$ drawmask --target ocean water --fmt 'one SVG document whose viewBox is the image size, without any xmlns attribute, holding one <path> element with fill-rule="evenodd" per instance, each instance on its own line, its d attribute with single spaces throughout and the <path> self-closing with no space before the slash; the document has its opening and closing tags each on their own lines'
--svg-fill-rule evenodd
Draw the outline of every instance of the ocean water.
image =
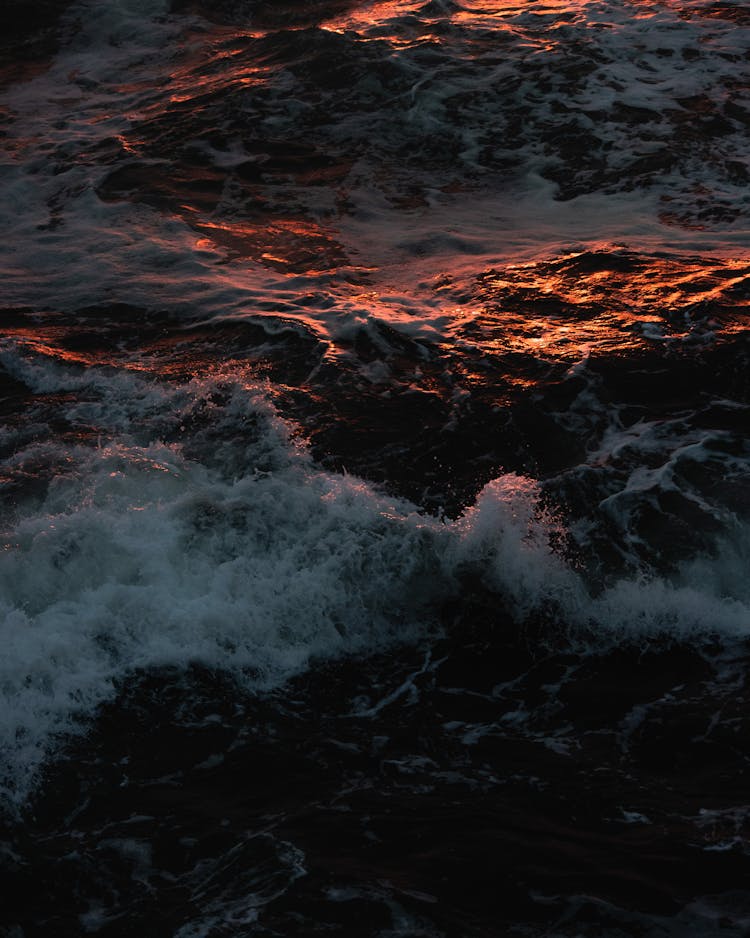
<svg viewBox="0 0 750 938">
<path fill-rule="evenodd" d="M 0 935 L 121 936 L 506 936 L 742 936 L 750 929 L 748 642 L 750 635 L 750 14 L 740 2 L 584 2 L 266 0 L 13 0 L 0 30 L 0 272 L 0 477 L 3 493 L 0 566 Z"/>
</svg>

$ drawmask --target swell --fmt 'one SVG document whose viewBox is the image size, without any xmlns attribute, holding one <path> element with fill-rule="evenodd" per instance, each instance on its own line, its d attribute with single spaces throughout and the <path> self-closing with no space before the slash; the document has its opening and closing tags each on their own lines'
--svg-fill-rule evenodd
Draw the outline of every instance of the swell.
<svg viewBox="0 0 750 938">
<path fill-rule="evenodd" d="M 18 484 L 4 533 L 2 584 L 5 657 L 3 666 L 5 791 L 12 801 L 24 801 L 44 760 L 71 734 L 76 734 L 132 673 L 166 667 L 188 669 L 194 664 L 232 674 L 247 690 L 277 687 L 314 661 L 428 641 L 441 631 L 441 610 L 465 591 L 467 579 L 489 590 L 506 616 L 517 623 L 546 622 L 555 638 L 575 647 L 665 638 L 702 644 L 733 642 L 747 633 L 748 603 L 741 573 L 747 532 L 739 518 L 693 560 L 685 549 L 667 577 L 648 574 L 642 563 L 631 576 L 613 574 L 597 585 L 571 551 L 572 523 L 533 478 L 507 472 L 485 485 L 475 502 L 454 521 L 433 516 L 354 477 L 331 474 L 315 465 L 250 375 L 236 369 L 172 384 L 120 370 L 75 367 L 8 345 L 2 356 L 8 374 L 34 394 L 24 425 L 6 431 L 4 473 Z M 66 428 L 50 423 L 64 415 Z"/>
</svg>

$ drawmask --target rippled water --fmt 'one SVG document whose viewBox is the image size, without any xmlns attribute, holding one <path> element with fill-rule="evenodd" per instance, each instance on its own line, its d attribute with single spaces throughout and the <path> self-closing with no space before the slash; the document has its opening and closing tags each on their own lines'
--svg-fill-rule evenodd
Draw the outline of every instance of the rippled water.
<svg viewBox="0 0 750 938">
<path fill-rule="evenodd" d="M 0 44 L 2 274 L 0 360 L 2 518 L 0 704 L 1 872 L 9 894 L 0 932 L 12 935 L 304 936 L 742 936 L 748 928 L 747 679 L 749 525 L 750 17 L 742 4 L 695 2 L 262 2 L 258 0 L 47 0 L 32 7 L 13 0 Z"/>
</svg>

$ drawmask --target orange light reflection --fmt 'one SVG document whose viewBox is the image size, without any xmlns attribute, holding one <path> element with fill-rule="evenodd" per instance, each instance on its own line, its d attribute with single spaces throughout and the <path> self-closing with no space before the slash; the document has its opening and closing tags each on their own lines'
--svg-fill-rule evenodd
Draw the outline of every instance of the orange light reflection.
<svg viewBox="0 0 750 938">
<path fill-rule="evenodd" d="M 572 365 L 591 355 L 626 355 L 658 344 L 715 341 L 746 330 L 750 314 L 749 267 L 739 260 L 713 265 L 701 259 L 683 261 L 632 256 L 622 253 L 601 251 L 570 255 L 556 262 L 511 266 L 501 271 L 489 271 L 480 277 L 478 296 L 483 305 L 459 338 L 460 343 L 488 355 L 518 355 L 550 364 Z M 523 371 L 512 379 L 519 384 L 535 384 Z"/>
</svg>

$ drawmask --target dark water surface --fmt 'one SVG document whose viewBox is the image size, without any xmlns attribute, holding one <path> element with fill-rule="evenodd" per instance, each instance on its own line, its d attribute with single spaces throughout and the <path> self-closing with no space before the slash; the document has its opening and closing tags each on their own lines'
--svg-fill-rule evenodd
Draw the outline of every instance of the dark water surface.
<svg viewBox="0 0 750 938">
<path fill-rule="evenodd" d="M 505 936 L 738 936 L 750 933 L 748 641 L 750 637 L 750 144 L 750 16 L 742 4 L 704 2 L 369 2 L 96 0 L 12 2 L 1 12 L 0 89 L 2 264 L 0 362 L 2 545 L 0 564 L 0 935 L 29 936 Z"/>
</svg>

